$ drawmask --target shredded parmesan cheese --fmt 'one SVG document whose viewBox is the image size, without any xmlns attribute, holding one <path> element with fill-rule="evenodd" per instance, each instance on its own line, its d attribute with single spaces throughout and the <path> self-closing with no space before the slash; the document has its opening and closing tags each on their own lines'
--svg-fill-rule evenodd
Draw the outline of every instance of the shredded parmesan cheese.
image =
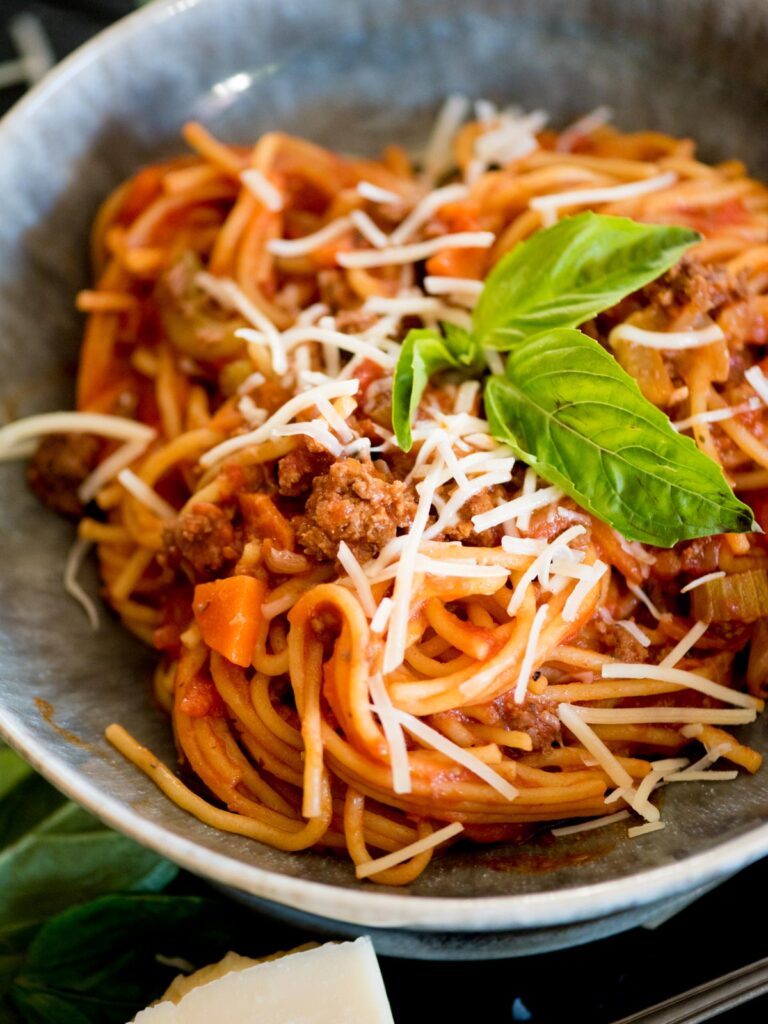
<svg viewBox="0 0 768 1024">
<path fill-rule="evenodd" d="M 369 691 L 374 709 L 379 718 L 388 744 L 393 788 L 396 793 L 410 793 L 412 788 L 407 748 L 404 733 L 380 673 L 373 673 L 369 680 Z"/>
<path fill-rule="evenodd" d="M 665 781 L 672 783 L 681 782 L 706 781 L 720 782 L 721 781 L 732 781 L 737 778 L 739 774 L 737 770 L 725 770 L 721 771 L 705 770 L 698 771 L 688 770 L 687 771 L 667 776 Z"/>
<path fill-rule="evenodd" d="M 628 633 L 642 646 L 647 649 L 651 644 L 651 640 L 637 624 L 630 620 L 615 620 L 615 625 L 622 627 Z"/>
<path fill-rule="evenodd" d="M 636 198 L 666 188 L 675 183 L 677 176 L 673 171 L 658 176 L 620 185 L 576 190 L 535 197 L 530 200 L 529 207 L 541 213 L 545 226 L 553 224 L 556 220 L 558 211 L 563 208 L 615 202 Z"/>
<path fill-rule="evenodd" d="M 357 864 L 355 869 L 357 878 L 362 879 L 366 878 L 411 859 L 419 854 L 435 847 L 459 834 L 464 830 L 464 826 L 458 822 L 454 822 L 419 840 L 399 850 L 376 859 Z"/>
<path fill-rule="evenodd" d="M 117 478 L 120 484 L 140 502 L 161 519 L 173 519 L 177 514 L 175 509 L 134 473 L 126 467 L 117 474 Z"/>
<path fill-rule="evenodd" d="M 442 468 L 442 460 L 437 460 L 429 474 L 419 486 L 419 499 L 416 513 L 405 543 L 396 571 L 393 599 L 393 606 L 384 654 L 384 673 L 393 672 L 404 660 L 410 597 L 415 569 L 416 557 L 428 519 L 437 485 L 438 476 Z"/>
<path fill-rule="evenodd" d="M 309 420 L 277 427 L 272 432 L 272 437 L 284 437 L 300 435 L 310 437 L 337 458 L 343 454 L 343 446 L 330 431 L 324 421 L 319 419 Z"/>
<path fill-rule="evenodd" d="M 81 605 L 85 612 L 93 629 L 98 629 L 99 623 L 99 618 L 96 605 L 77 580 L 77 575 L 86 556 L 93 545 L 90 540 L 78 538 L 72 546 L 67 557 L 63 578 L 64 589 Z"/>
<path fill-rule="evenodd" d="M 617 340 L 627 341 L 642 346 L 660 350 L 673 350 L 680 351 L 705 346 L 724 339 L 724 334 L 722 330 L 717 324 L 713 323 L 704 328 L 675 332 L 657 332 L 647 330 L 625 323 L 619 325 L 612 330 L 609 336 L 609 343 L 612 344 Z"/>
<path fill-rule="evenodd" d="M 716 571 L 705 575 L 704 575 L 682 587 L 679 593 L 687 593 L 700 586 L 710 581 L 723 578 L 726 576 L 725 571 Z"/>
<path fill-rule="evenodd" d="M 515 703 L 522 704 L 525 699 L 530 678 L 536 656 L 538 640 L 548 612 L 548 604 L 543 604 L 538 608 L 531 626 L 527 640 L 525 652 L 521 662 L 520 670 L 514 693 Z"/>
<path fill-rule="evenodd" d="M 392 599 L 389 597 L 384 597 L 379 604 L 370 623 L 370 629 L 372 633 L 379 634 L 383 634 L 387 627 L 392 608 Z"/>
<path fill-rule="evenodd" d="M 17 446 L 29 440 L 56 433 L 87 433 L 124 441 L 135 441 L 142 440 L 148 444 L 156 435 L 156 430 L 147 426 L 122 417 L 98 413 L 82 412 L 53 412 L 28 417 L 14 421 L 0 428 L 0 454 L 15 454 Z"/>
<path fill-rule="evenodd" d="M 480 280 L 427 275 L 424 279 L 424 288 L 427 293 L 433 295 L 463 295 L 478 299 L 484 287 L 484 282 Z"/>
<path fill-rule="evenodd" d="M 127 442 L 100 463 L 86 478 L 79 487 L 77 493 L 78 498 L 83 504 L 87 504 L 104 486 L 115 478 L 121 470 L 127 468 L 146 450 L 148 442 L 142 439 Z"/>
<path fill-rule="evenodd" d="M 281 191 L 260 171 L 254 167 L 242 172 L 240 176 L 242 182 L 254 196 L 268 210 L 275 212 L 283 210 L 283 199 Z"/>
<path fill-rule="evenodd" d="M 661 620 L 664 616 L 655 605 L 648 596 L 637 584 L 627 581 L 627 586 L 630 591 L 649 611 L 656 620 Z"/>
<path fill-rule="evenodd" d="M 376 248 L 385 248 L 390 242 L 390 237 L 378 227 L 368 214 L 360 210 L 354 210 L 350 215 L 350 219 L 357 230 L 370 244 Z"/>
<path fill-rule="evenodd" d="M 627 793 L 634 794 L 634 789 L 631 777 L 605 744 L 587 724 L 584 713 L 586 709 L 575 707 L 566 703 L 561 703 L 558 708 L 559 717 L 561 722 L 594 757 L 617 787 L 624 789 Z"/>
<path fill-rule="evenodd" d="M 252 391 L 264 384 L 266 379 L 262 373 L 257 371 L 249 374 L 239 386 L 236 393 L 241 396 L 247 395 Z"/>
<path fill-rule="evenodd" d="M 270 350 L 273 369 L 278 375 L 287 371 L 287 360 L 281 344 L 279 332 L 272 322 L 232 279 L 217 277 L 202 270 L 195 275 L 195 284 L 204 291 L 224 308 L 238 311 L 260 334 L 256 341 L 266 343 Z M 242 331 L 236 331 L 237 336 L 243 337 L 247 340 L 254 340 Z"/>
<path fill-rule="evenodd" d="M 762 405 L 760 398 L 754 398 L 737 406 L 733 406 L 701 412 L 681 420 L 671 422 L 674 429 L 680 432 L 701 423 L 719 422 L 731 419 L 745 412 L 753 411 Z"/>
<path fill-rule="evenodd" d="M 366 616 L 370 619 L 376 614 L 377 608 L 369 581 L 356 557 L 346 543 L 342 541 L 339 545 L 336 557 L 349 576 L 356 590 Z"/>
<path fill-rule="evenodd" d="M 768 405 L 768 380 L 760 366 L 754 365 L 745 371 L 744 376 L 753 388 L 764 404 Z"/>
<path fill-rule="evenodd" d="M 626 819 L 630 816 L 628 810 L 621 810 L 621 811 L 574 825 L 559 827 L 551 830 L 551 834 L 556 837 L 573 835 L 601 828 Z"/>
<path fill-rule="evenodd" d="M 420 719 L 397 709 L 395 713 L 402 727 L 423 743 L 433 748 L 479 777 L 508 800 L 512 801 L 518 796 L 518 791 L 496 771 L 467 750 L 454 743 Z"/>
<path fill-rule="evenodd" d="M 449 234 L 419 242 L 376 250 L 363 250 L 338 252 L 336 259 L 338 264 L 345 268 L 368 268 L 412 263 L 426 259 L 446 249 L 489 248 L 496 240 L 493 232 L 483 231 Z"/>
<path fill-rule="evenodd" d="M 698 620 L 678 643 L 665 657 L 659 664 L 663 667 L 674 667 L 698 641 L 707 629 L 709 624 Z"/>
<path fill-rule="evenodd" d="M 593 564 L 592 568 L 593 572 L 591 577 L 580 580 L 576 585 L 566 601 L 562 614 L 563 619 L 567 622 L 573 622 L 577 617 L 584 602 L 592 591 L 598 584 L 608 569 L 607 564 L 598 559 Z"/>
<path fill-rule="evenodd" d="M 476 530 L 480 532 L 518 518 L 525 513 L 544 508 L 561 497 L 562 493 L 557 487 L 551 486 L 529 494 L 524 494 L 490 510 L 472 517 L 472 522 Z"/>
<path fill-rule="evenodd" d="M 455 184 L 433 190 L 422 200 L 417 205 L 400 225 L 392 231 L 389 239 L 390 245 L 402 245 L 443 206 L 466 198 L 470 192 L 467 186 L 462 184 Z"/>
<path fill-rule="evenodd" d="M 357 184 L 356 189 L 359 195 L 371 202 L 378 204 L 398 204 L 403 202 L 403 197 L 397 193 L 381 187 L 367 181 L 362 181 Z"/>
<path fill-rule="evenodd" d="M 350 217 L 345 216 L 332 221 L 314 233 L 295 239 L 273 239 L 267 242 L 267 250 L 275 256 L 287 258 L 305 256 L 342 236 L 352 228 L 353 223 Z"/>
<path fill-rule="evenodd" d="M 670 683 L 691 688 L 725 703 L 745 708 L 762 708 L 762 702 L 754 697 L 724 686 L 695 673 L 661 665 L 653 665 L 615 662 L 602 664 L 602 677 L 606 679 L 645 679 Z"/>
<path fill-rule="evenodd" d="M 261 426 L 250 432 L 230 438 L 206 452 L 199 460 L 201 465 L 208 467 L 231 454 L 246 447 L 262 443 L 270 438 L 276 429 L 288 423 L 301 412 L 314 406 L 319 398 L 333 399 L 344 396 L 356 394 L 359 388 L 359 380 L 353 379 L 345 381 L 333 381 L 301 393 L 284 404 Z"/>
<path fill-rule="evenodd" d="M 646 834 L 658 831 L 663 829 L 666 827 L 664 822 L 660 821 L 653 821 L 637 826 L 628 829 L 628 838 L 636 838 Z"/>
<path fill-rule="evenodd" d="M 613 111 L 609 106 L 601 105 L 574 122 L 560 134 L 555 145 L 555 152 L 569 152 L 575 142 L 592 133 L 613 119 Z"/>
<path fill-rule="evenodd" d="M 616 724 L 677 723 L 731 725 L 750 723 L 756 719 L 757 711 L 753 708 L 719 709 L 652 706 L 647 707 L 615 708 L 582 707 L 578 710 L 584 721 L 593 724 Z"/>
<path fill-rule="evenodd" d="M 456 94 L 448 97 L 439 111 L 424 151 L 422 161 L 423 166 L 422 177 L 430 185 L 455 164 L 452 148 L 453 139 L 470 110 L 470 100 L 465 96 Z"/>
</svg>

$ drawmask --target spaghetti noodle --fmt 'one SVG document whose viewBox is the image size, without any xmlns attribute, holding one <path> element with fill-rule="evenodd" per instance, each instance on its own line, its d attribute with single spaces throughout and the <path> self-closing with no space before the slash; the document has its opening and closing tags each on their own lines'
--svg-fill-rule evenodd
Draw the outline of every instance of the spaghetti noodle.
<svg viewBox="0 0 768 1024">
<path fill-rule="evenodd" d="M 108 198 L 92 233 L 95 282 L 77 301 L 88 317 L 78 377 L 79 418 L 41 422 L 38 432 L 67 431 L 44 441 L 29 470 L 33 487 L 69 514 L 79 487 L 79 543 L 96 545 L 106 598 L 129 629 L 161 651 L 154 694 L 171 716 L 183 774 L 179 778 L 115 724 L 106 735 L 177 804 L 210 825 L 292 851 L 315 847 L 347 850 L 361 877 L 392 885 L 411 883 L 443 840 L 506 841 L 564 819 L 660 821 L 650 797 L 668 774 L 684 782 L 686 759 L 672 756 L 694 743 L 750 772 L 761 759 L 720 727 L 754 721 L 766 692 L 766 542 L 756 534 L 707 537 L 664 550 L 629 542 L 524 467 L 489 435 L 476 383 L 445 375 L 430 384 L 415 416 L 412 452 L 400 451 L 390 429 L 391 371 L 408 327 L 466 323 L 488 272 L 502 256 L 547 223 L 586 207 L 643 221 L 691 226 L 703 236 L 678 267 L 586 326 L 637 380 L 644 395 L 694 438 L 768 527 L 768 447 L 764 381 L 768 309 L 768 191 L 733 160 L 712 167 L 696 159 L 692 143 L 650 131 L 624 135 L 595 117 L 559 134 L 544 130 L 542 115 L 525 117 L 483 105 L 482 118 L 459 128 L 449 147 L 442 117 L 421 174 L 404 151 L 390 146 L 379 161 L 345 158 L 306 141 L 273 131 L 250 148 L 224 145 L 195 123 L 184 130 L 193 154 L 145 168 Z M 35 429 L 0 438 L 19 454 Z M 452 164 L 454 184 L 435 190 L 432 175 Z"/>
</svg>

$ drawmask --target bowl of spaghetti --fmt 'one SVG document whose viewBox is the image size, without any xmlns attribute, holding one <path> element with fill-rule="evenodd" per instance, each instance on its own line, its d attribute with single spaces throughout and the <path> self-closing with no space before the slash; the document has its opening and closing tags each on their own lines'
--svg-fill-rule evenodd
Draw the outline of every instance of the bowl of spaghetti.
<svg viewBox="0 0 768 1024">
<path fill-rule="evenodd" d="M 209 1 L 152 5 L 85 47 L 28 97 L 0 126 L 0 188 L 15 199 L 1 234 L 5 425 L 0 428 L 4 481 L 0 730 L 52 781 L 115 827 L 280 915 L 309 914 L 319 929 L 376 931 L 382 950 L 412 955 L 506 955 L 581 941 L 641 922 L 768 852 L 765 707 L 768 675 L 768 261 L 768 154 L 734 74 L 758 105 L 768 87 L 744 55 L 768 22 L 755 11 L 749 44 L 707 3 L 663 5 L 653 15 L 626 4 L 608 28 L 590 4 L 469 3 L 449 13 L 438 2 L 313 5 Z M 704 17 L 715 28 L 684 65 L 670 64 L 662 37 L 681 47 Z M 692 77 L 701 85 L 701 110 L 688 107 Z"/>
</svg>

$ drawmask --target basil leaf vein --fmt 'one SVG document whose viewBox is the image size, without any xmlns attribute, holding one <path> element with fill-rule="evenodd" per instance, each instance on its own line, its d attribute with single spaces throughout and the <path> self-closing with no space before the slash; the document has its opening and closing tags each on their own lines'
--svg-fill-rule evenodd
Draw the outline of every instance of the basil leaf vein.
<svg viewBox="0 0 768 1024">
<path fill-rule="evenodd" d="M 562 328 L 537 335 L 516 346 L 508 358 L 505 376 L 489 377 L 485 387 L 485 407 L 491 433 L 545 478 L 561 488 L 583 507 L 613 526 L 629 539 L 668 548 L 680 540 L 724 532 L 743 532 L 753 528 L 752 511 L 734 496 L 719 466 L 700 451 L 691 439 L 675 432 L 664 414 L 644 398 L 636 383 L 600 345 L 577 330 Z"/>
</svg>

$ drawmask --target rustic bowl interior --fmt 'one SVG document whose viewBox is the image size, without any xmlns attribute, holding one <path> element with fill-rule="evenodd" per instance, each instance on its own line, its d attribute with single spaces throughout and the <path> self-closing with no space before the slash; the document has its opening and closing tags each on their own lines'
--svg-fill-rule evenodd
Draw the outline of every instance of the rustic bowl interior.
<svg viewBox="0 0 768 1024">
<path fill-rule="evenodd" d="M 0 394 L 5 417 L 70 406 L 81 322 L 73 310 L 73 295 L 87 280 L 86 242 L 89 223 L 101 196 L 142 162 L 180 149 L 178 129 L 187 118 L 199 118 L 228 140 L 247 141 L 269 128 L 288 129 L 345 151 L 371 152 L 392 139 L 417 149 L 441 100 L 453 91 L 548 110 L 557 124 L 607 102 L 624 129 L 649 127 L 697 138 L 706 159 L 740 156 L 756 174 L 767 173 L 768 6 L 743 0 L 561 0 L 335 0 L 320 4 L 307 0 L 202 0 L 154 4 L 73 57 L 0 125 L 0 349 L 4 360 Z M 26 490 L 20 464 L 0 466 L 2 569 L 0 580 L 0 730 L 54 781 L 108 820 L 202 874 L 274 902 L 360 925 L 458 931 L 554 926 L 595 918 L 684 892 L 732 871 L 768 851 L 768 772 L 724 786 L 676 786 L 664 799 L 667 830 L 632 843 L 621 828 L 552 843 L 539 839 L 521 848 L 456 848 L 403 894 L 355 882 L 347 862 L 314 853 L 290 855 L 211 830 L 169 804 L 150 782 L 116 756 L 102 738 L 105 725 L 117 719 L 170 762 L 174 756 L 167 722 L 149 703 L 147 682 L 153 659 L 104 611 L 96 633 L 63 591 L 60 573 L 74 530 L 39 506 Z M 748 741 L 768 752 L 766 725 L 745 730 Z M 85 573 L 92 593 L 98 585 L 92 568 Z"/>
</svg>

